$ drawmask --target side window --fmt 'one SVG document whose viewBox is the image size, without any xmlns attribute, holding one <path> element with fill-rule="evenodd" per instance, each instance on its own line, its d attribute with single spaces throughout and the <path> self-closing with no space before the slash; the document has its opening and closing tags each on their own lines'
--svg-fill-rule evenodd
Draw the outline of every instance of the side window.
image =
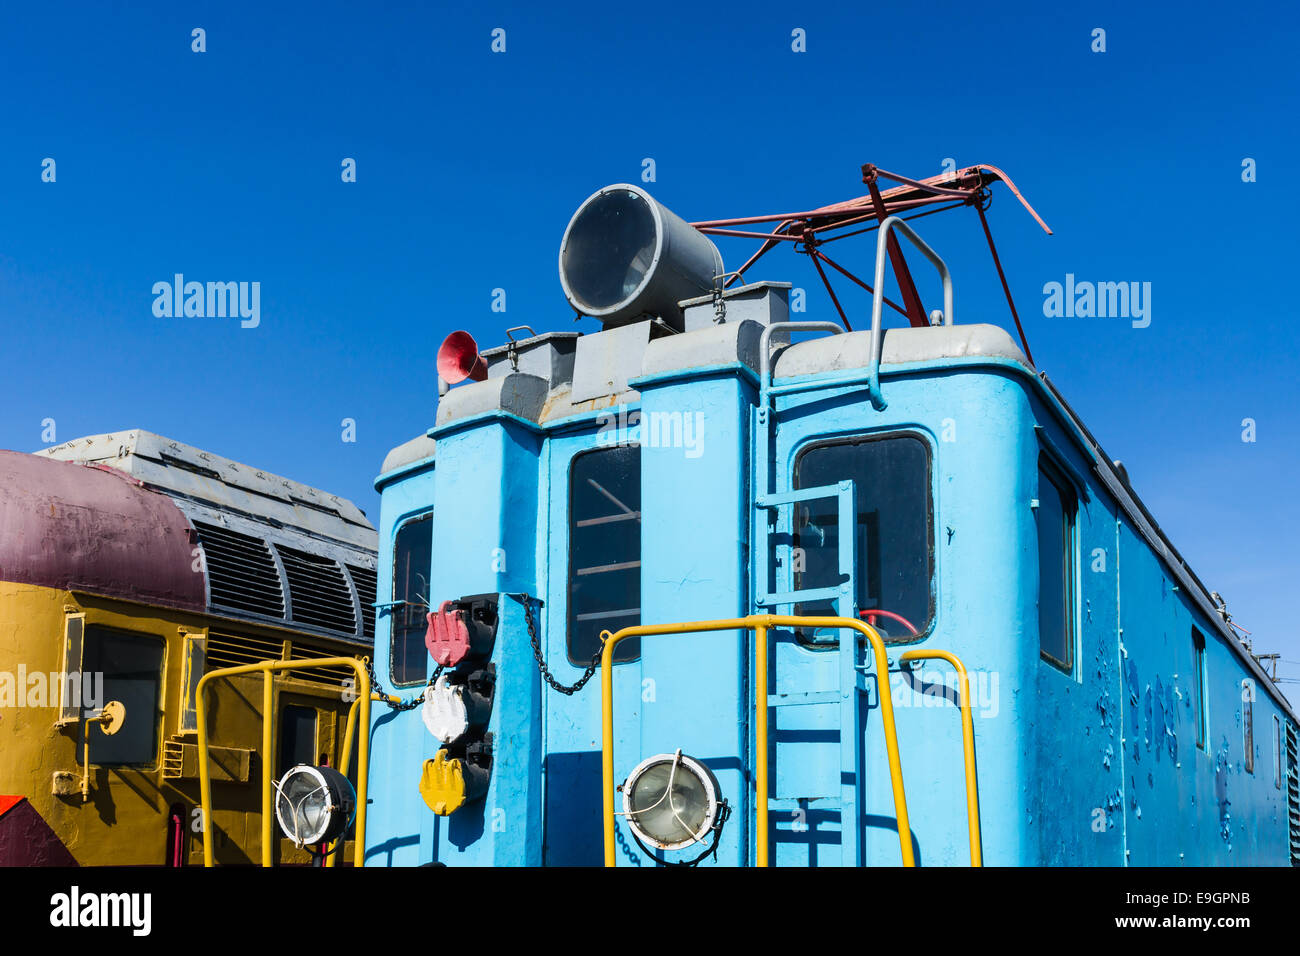
<svg viewBox="0 0 1300 956">
<path fill-rule="evenodd" d="M 317 710 L 312 707 L 291 704 L 281 707 L 279 742 L 276 778 L 281 778 L 289 769 L 300 764 L 314 766 L 318 763 L 316 750 L 317 734 Z"/>
<path fill-rule="evenodd" d="M 1280 719 L 1276 714 L 1273 718 L 1274 727 L 1273 746 L 1275 773 L 1275 789 L 1281 789 L 1284 774 L 1283 767 L 1282 736 Z"/>
<path fill-rule="evenodd" d="M 1039 582 L 1038 608 L 1041 656 L 1046 660 L 1066 672 L 1072 672 L 1075 627 L 1074 594 L 1074 531 L 1076 500 L 1068 481 L 1046 457 L 1042 456 L 1039 463 L 1038 506 L 1035 510 L 1038 544 Z"/>
<path fill-rule="evenodd" d="M 1197 629 L 1192 628 L 1192 638 L 1194 651 L 1193 674 L 1195 701 L 1195 715 L 1197 723 L 1197 747 L 1204 751 L 1207 745 L 1208 729 L 1206 698 L 1206 671 L 1205 638 Z"/>
<path fill-rule="evenodd" d="M 934 610 L 930 457 L 927 445 L 916 436 L 869 437 L 813 445 L 800 453 L 795 464 L 793 482 L 796 489 L 833 485 L 842 480 L 854 481 L 856 516 L 856 597 L 858 607 L 866 618 L 888 640 L 905 640 L 929 630 Z M 795 508 L 793 577 L 796 590 L 836 585 L 839 580 L 838 502 L 833 497 L 808 501 Z M 836 615 L 833 601 L 799 603 L 794 610 L 799 615 Z"/>
<path fill-rule="evenodd" d="M 1254 773 L 1253 706 L 1255 694 L 1255 683 L 1248 678 L 1241 681 L 1242 717 L 1244 761 L 1244 768 L 1247 773 Z"/>
<path fill-rule="evenodd" d="M 115 735 L 106 735 L 98 723 L 88 727 L 91 763 L 100 766 L 148 766 L 156 762 L 161 711 L 160 704 L 164 642 L 159 637 L 90 626 L 85 629 L 82 670 L 96 680 L 102 673 L 102 689 L 97 701 L 83 700 L 80 714 L 83 720 L 94 711 L 111 701 L 120 701 L 126 710 L 123 724 Z"/>
<path fill-rule="evenodd" d="M 394 557 L 392 599 L 395 603 L 391 609 L 390 678 L 395 686 L 411 686 L 425 683 L 427 679 L 428 653 L 424 641 L 430 596 L 429 588 L 432 560 L 432 514 L 426 514 L 408 520 L 399 526 L 394 543 Z"/>
<path fill-rule="evenodd" d="M 85 621 L 85 613 L 72 613 L 65 616 L 65 632 L 62 674 L 66 676 L 71 675 L 78 675 L 78 681 L 83 671 L 82 664 Z M 61 725 L 77 722 L 81 711 L 81 690 L 72 685 L 66 679 L 60 682 L 60 714 L 58 722 Z"/>
<path fill-rule="evenodd" d="M 567 656 L 574 665 L 587 666 L 598 648 L 601 630 L 614 631 L 640 623 L 641 513 L 640 446 L 626 445 L 589 451 L 575 456 L 570 465 Z M 639 658 L 640 639 L 634 638 L 621 642 L 615 652 L 615 662 Z"/>
</svg>

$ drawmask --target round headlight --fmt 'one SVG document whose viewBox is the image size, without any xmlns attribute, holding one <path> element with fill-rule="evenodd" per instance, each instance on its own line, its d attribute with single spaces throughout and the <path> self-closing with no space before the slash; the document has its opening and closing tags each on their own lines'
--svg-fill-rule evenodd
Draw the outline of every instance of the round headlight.
<svg viewBox="0 0 1300 956">
<path fill-rule="evenodd" d="M 661 850 L 677 850 L 701 841 L 717 825 L 720 805 L 719 785 L 712 772 L 700 762 L 679 752 L 672 754 L 661 754 L 648 758 L 634 769 L 623 785 L 624 813 L 632 830 L 644 842 Z"/>
<path fill-rule="evenodd" d="M 276 816 L 283 833 L 298 846 L 331 842 L 345 833 L 352 821 L 356 807 L 355 791 L 346 777 L 333 768 L 304 765 L 288 770 L 277 785 Z"/>
<path fill-rule="evenodd" d="M 430 733 L 442 743 L 449 744 L 461 738 L 469 728 L 469 711 L 464 697 L 465 689 L 463 684 L 451 684 L 444 673 L 432 686 L 426 688 L 421 712 L 423 721 Z"/>
</svg>

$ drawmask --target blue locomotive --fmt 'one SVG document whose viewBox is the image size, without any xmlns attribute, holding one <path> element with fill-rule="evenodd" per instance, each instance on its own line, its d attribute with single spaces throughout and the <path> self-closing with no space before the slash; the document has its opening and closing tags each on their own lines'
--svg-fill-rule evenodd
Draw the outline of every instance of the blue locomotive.
<svg viewBox="0 0 1300 956">
<path fill-rule="evenodd" d="M 382 492 L 375 670 L 382 688 L 419 706 L 373 706 L 365 865 L 399 865 L 1284 865 L 1300 863 L 1296 714 L 1100 445 L 1018 341 L 998 326 L 954 319 L 987 311 L 961 300 L 944 261 L 905 220 L 944 203 L 975 208 L 983 225 L 990 185 L 1006 176 L 985 165 L 915 181 L 864 166 L 870 196 L 800 213 L 688 224 L 633 184 L 607 187 L 583 202 L 565 232 L 558 266 L 568 302 L 601 325 L 590 334 L 512 329 L 505 344 L 479 354 L 464 333 L 451 336 L 440 355 L 441 397 L 432 428 L 388 454 L 375 486 Z M 790 284 L 749 278 L 760 255 L 785 243 L 809 257 L 823 280 L 841 273 L 873 294 L 872 326 L 855 332 L 832 289 L 838 320 L 792 321 Z M 873 282 L 859 279 L 826 253 L 827 241 L 868 230 L 877 237 Z M 726 272 L 710 235 L 758 238 L 763 245 L 739 272 Z M 909 271 L 909 266 L 939 271 L 944 306 L 926 314 Z M 885 267 L 896 276 L 902 303 L 884 297 Z M 886 307 L 908 320 L 885 330 Z"/>
</svg>

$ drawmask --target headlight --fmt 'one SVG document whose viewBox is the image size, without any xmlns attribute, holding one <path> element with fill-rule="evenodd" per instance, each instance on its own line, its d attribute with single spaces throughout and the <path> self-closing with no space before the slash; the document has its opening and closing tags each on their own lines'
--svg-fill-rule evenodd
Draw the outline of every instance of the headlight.
<svg viewBox="0 0 1300 956">
<path fill-rule="evenodd" d="M 662 850 L 680 849 L 701 841 L 717 825 L 721 801 L 717 780 L 706 766 L 678 750 L 675 754 L 661 754 L 648 758 L 634 769 L 623 785 L 624 813 L 632 830 L 643 842 Z"/>
<path fill-rule="evenodd" d="M 352 821 L 356 807 L 355 791 L 347 778 L 333 768 L 304 765 L 288 770 L 277 786 L 276 816 L 283 833 L 298 846 L 331 842 L 346 832 Z"/>
</svg>

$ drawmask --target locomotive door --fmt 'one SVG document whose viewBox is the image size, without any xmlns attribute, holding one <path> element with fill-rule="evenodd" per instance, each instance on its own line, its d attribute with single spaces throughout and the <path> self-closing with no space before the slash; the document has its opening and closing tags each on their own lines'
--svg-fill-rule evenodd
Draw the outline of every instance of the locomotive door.
<svg viewBox="0 0 1300 956">
<path fill-rule="evenodd" d="M 776 451 L 778 491 L 758 498 L 755 540 L 775 562 L 772 573 L 761 567 L 755 599 L 760 611 L 866 619 L 887 641 L 924 633 L 933 617 L 933 565 L 930 448 L 918 434 L 896 432 L 828 437 L 805 433 L 781 440 Z M 888 675 L 876 674 L 870 654 L 864 654 L 854 631 L 807 629 L 778 635 L 770 651 L 773 788 L 770 809 L 775 861 L 802 866 L 833 861 L 855 866 L 871 858 L 896 859 L 897 823 L 880 796 L 888 778 L 866 779 L 866 753 L 874 763 L 883 746 L 882 727 L 872 716 L 882 694 L 891 693 Z"/>
<path fill-rule="evenodd" d="M 553 440 L 550 470 L 548 573 L 543 642 L 547 667 L 555 681 L 570 688 L 586 674 L 600 647 L 600 633 L 640 623 L 641 582 L 641 478 L 639 445 L 591 447 L 589 440 Z M 548 865 L 602 865 L 601 693 L 598 668 L 580 690 L 567 694 L 548 686 L 543 687 L 545 736 L 543 862 Z M 615 660 L 615 753 L 639 753 L 641 664 L 639 639 L 621 642 Z"/>
</svg>

